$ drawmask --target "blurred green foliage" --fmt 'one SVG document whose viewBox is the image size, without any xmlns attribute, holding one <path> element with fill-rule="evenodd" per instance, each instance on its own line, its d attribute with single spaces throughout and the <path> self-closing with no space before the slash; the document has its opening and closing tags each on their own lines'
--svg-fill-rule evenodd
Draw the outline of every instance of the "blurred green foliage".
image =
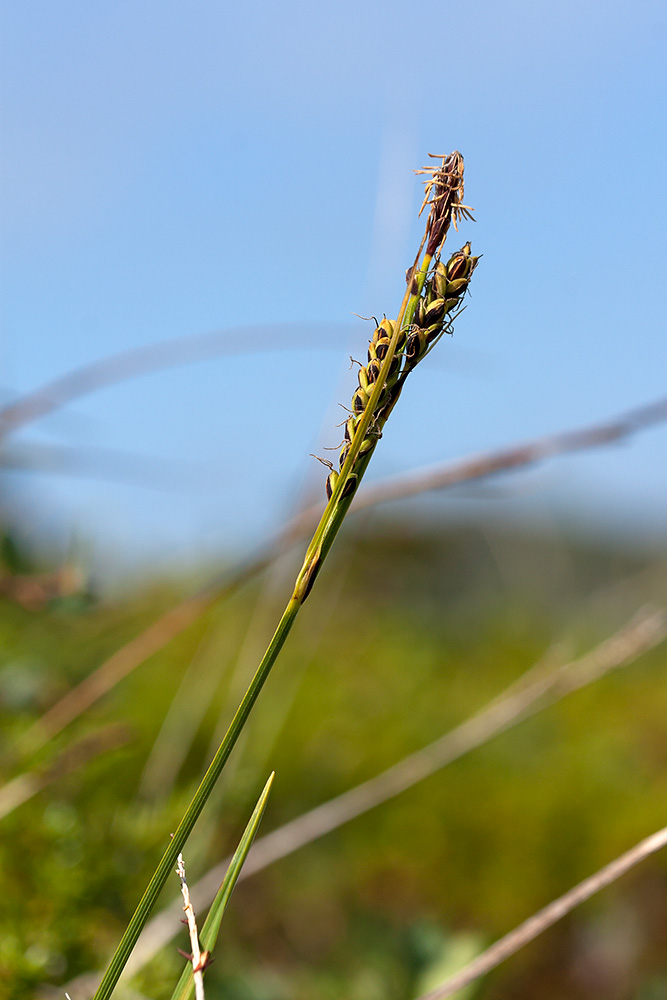
<svg viewBox="0 0 667 1000">
<path fill-rule="evenodd" d="M 501 735 L 398 797 L 248 879 L 237 888 L 223 925 L 216 960 L 206 977 L 208 1000 L 410 1000 L 479 949 L 665 822 L 667 786 L 667 655 L 663 646 Z M 260 835 L 373 775 L 441 735 L 484 704 L 556 645 L 560 659 L 585 652 L 627 622 L 641 605 L 667 603 L 667 553 L 656 544 L 650 552 L 558 535 L 548 538 L 482 526 L 429 531 L 373 518 L 354 523 L 326 566 L 185 854 L 191 882 L 232 850 L 270 770 L 277 778 Z M 73 978 L 104 966 L 178 821 L 282 610 L 297 564 L 287 556 L 275 570 L 212 609 L 34 756 L 21 753 L 25 732 L 53 702 L 178 599 L 185 584 L 172 581 L 138 585 L 111 599 L 78 592 L 23 606 L 8 586 L 0 605 L 0 687 L 4 779 L 29 771 L 40 776 L 44 787 L 2 820 L 3 928 L 0 938 L 0 992 L 13 1000 L 60 998 Z M 481 999 L 650 1000 L 667 995 L 667 858 L 659 854 L 551 930 L 465 996 Z M 188 948 L 185 932 L 118 997 L 168 997 L 183 966 L 175 947 Z M 9 539 L 5 545 L 6 577 L 49 571 L 25 562 Z M 73 742 L 97 739 L 87 753 L 67 769 L 57 765 Z M 176 874 L 164 902 L 179 895 Z"/>
</svg>

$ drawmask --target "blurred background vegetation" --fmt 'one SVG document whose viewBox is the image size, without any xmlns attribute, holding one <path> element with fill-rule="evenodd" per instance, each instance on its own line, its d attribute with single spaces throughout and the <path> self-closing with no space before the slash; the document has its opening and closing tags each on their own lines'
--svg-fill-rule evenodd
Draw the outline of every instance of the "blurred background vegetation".
<svg viewBox="0 0 667 1000">
<path fill-rule="evenodd" d="M 253 1000 L 332 998 L 410 1000 L 530 914 L 663 824 L 667 780 L 667 680 L 664 644 L 509 730 L 398 796 L 248 878 L 238 886 L 224 922 L 215 963 L 206 974 L 207 997 Z M 191 884 L 232 850 L 270 770 L 277 774 L 261 835 L 379 772 L 458 725 L 545 656 L 555 664 L 586 652 L 627 623 L 642 605 L 665 606 L 667 546 L 597 538 L 562 527 L 541 534 L 484 521 L 456 524 L 412 516 L 408 507 L 389 518 L 372 510 L 353 518 L 326 566 L 185 854 Z M 27 548 L 17 527 L 5 532 L 0 616 L 3 771 L 6 777 L 29 774 L 34 785 L 2 820 L 1 851 L 5 913 L 0 945 L 1 992 L 14 1000 L 56 1000 L 69 988 L 73 1000 L 91 995 L 84 975 L 104 967 L 271 634 L 299 562 L 299 546 L 225 599 L 214 600 L 197 620 L 43 747 L 31 751 L 27 737 L 35 720 L 108 657 L 196 587 L 207 575 L 135 580 L 103 595 L 85 577 L 45 552 Z M 659 854 L 582 907 L 464 995 L 485 1000 L 551 998 L 656 1000 L 667 995 L 667 857 Z M 169 997 L 183 963 L 176 946 L 189 949 L 184 930 L 117 994 L 122 998 Z M 179 896 L 176 874 L 162 903 Z"/>
<path fill-rule="evenodd" d="M 485 256 L 454 341 L 433 355 L 395 413 L 370 470 L 378 478 L 607 418 L 664 395 L 665 230 L 664 5 L 578 2 L 442 5 L 418 11 L 404 0 L 328 4 L 152 0 L 115 4 L 18 2 L 2 4 L 0 91 L 3 121 L 3 336 L 0 342 L 0 851 L 1 871 L 0 996 L 19 1000 L 88 1000 L 91 974 L 104 968 L 274 629 L 304 552 L 300 545 L 226 596 L 197 589 L 262 545 L 308 487 L 307 456 L 339 442 L 340 400 L 349 401 L 356 374 L 347 367 L 369 336 L 359 316 L 391 314 L 423 229 L 416 216 L 423 192 L 412 173 L 432 153 L 460 148 L 467 160 L 466 196 L 478 220 L 460 236 Z M 623 449 L 597 449 L 558 463 L 556 475 L 516 476 L 517 490 L 479 485 L 442 498 L 368 509 L 347 523 L 185 853 L 192 885 L 231 852 L 271 769 L 276 777 L 260 836 L 391 766 L 471 716 L 540 660 L 555 666 L 587 652 L 622 628 L 646 605 L 666 607 L 665 414 L 661 426 Z M 493 738 L 427 779 L 239 883 L 207 981 L 207 1000 L 413 1000 L 523 919 L 665 823 L 667 683 L 664 644 Z M 663 1000 L 667 995 L 667 851 L 646 861 L 500 967 L 460 1000 Z M 183 930 L 116 993 L 121 1000 L 170 997 L 189 945 Z M 79 685 L 110 659 L 130 672 L 86 709 Z M 71 722 L 44 740 L 46 714 L 77 690 Z M 176 874 L 160 905 L 179 899 Z M 323 500 L 324 470 L 317 466 L 317 499 Z"/>
</svg>

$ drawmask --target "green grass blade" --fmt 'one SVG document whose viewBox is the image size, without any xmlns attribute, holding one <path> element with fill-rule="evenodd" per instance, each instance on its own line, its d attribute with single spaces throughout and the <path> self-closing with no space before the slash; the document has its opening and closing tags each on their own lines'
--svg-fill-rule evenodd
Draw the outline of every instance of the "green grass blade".
<svg viewBox="0 0 667 1000">
<path fill-rule="evenodd" d="M 108 1000 L 114 989 L 141 932 L 149 917 L 158 896 L 173 871 L 180 853 L 216 783 L 293 624 L 300 607 L 300 602 L 292 600 L 287 607 L 265 654 L 218 750 L 184 816 L 170 841 L 118 946 L 95 994 L 93 1000 Z"/>
<path fill-rule="evenodd" d="M 217 894 L 212 904 L 200 934 L 201 950 L 212 951 L 216 943 L 222 919 L 226 908 L 256 834 L 267 804 L 275 773 L 272 772 L 262 792 L 231 861 Z M 177 985 L 170 1000 L 190 1000 L 194 993 L 194 981 L 191 964 L 187 963 Z"/>
</svg>

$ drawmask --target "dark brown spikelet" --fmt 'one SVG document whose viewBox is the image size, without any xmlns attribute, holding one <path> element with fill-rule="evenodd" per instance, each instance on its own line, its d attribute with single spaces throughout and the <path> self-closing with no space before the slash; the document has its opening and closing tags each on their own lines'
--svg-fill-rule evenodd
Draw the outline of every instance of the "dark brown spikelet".
<svg viewBox="0 0 667 1000">
<path fill-rule="evenodd" d="M 433 257 L 442 245 L 451 224 L 458 230 L 458 221 L 462 218 L 473 220 L 472 211 L 469 206 L 463 205 L 464 185 L 464 158 L 457 150 L 445 156 L 428 155 L 441 161 L 440 166 L 432 166 L 416 171 L 417 174 L 427 174 L 431 176 L 425 186 L 425 196 L 419 214 L 421 215 L 426 206 L 431 205 L 427 226 L 426 254 Z"/>
</svg>

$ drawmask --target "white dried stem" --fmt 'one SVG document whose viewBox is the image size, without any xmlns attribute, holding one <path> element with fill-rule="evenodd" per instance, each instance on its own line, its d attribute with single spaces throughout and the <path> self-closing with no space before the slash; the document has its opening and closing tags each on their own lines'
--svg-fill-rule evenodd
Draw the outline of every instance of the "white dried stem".
<svg viewBox="0 0 667 1000">
<path fill-rule="evenodd" d="M 193 971 L 196 1000 L 205 1000 L 203 973 L 209 961 L 209 951 L 201 952 L 194 909 L 191 902 L 187 883 L 183 855 L 178 854 L 177 870 L 181 883 L 181 890 L 184 903 L 183 907 L 188 927 L 192 952 L 191 959 Z"/>
</svg>

